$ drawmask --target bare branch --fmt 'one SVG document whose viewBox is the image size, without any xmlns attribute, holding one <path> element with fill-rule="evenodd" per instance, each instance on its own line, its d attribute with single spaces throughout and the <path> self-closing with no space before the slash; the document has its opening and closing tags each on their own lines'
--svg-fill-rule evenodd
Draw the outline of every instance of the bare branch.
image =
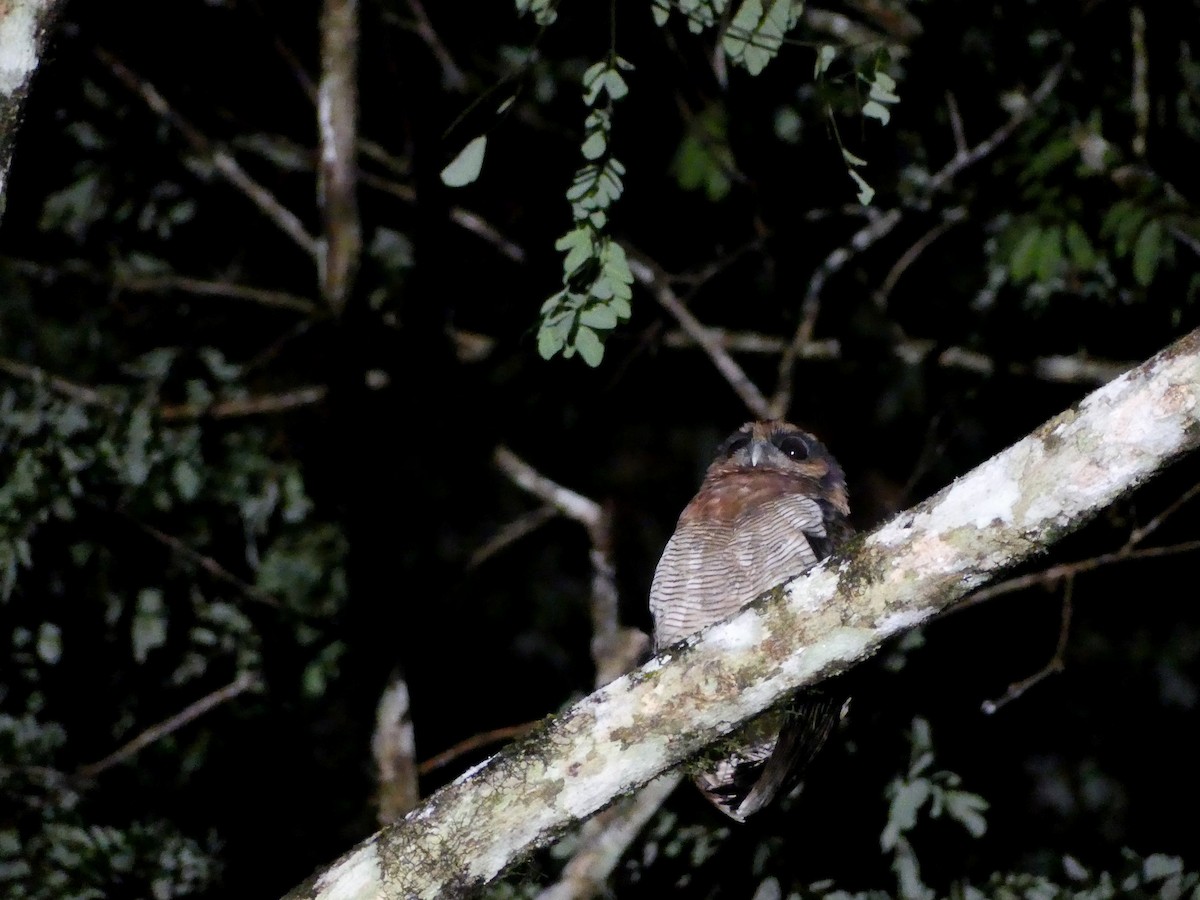
<svg viewBox="0 0 1200 900">
<path fill-rule="evenodd" d="M 956 207 L 945 212 L 942 221 L 928 231 L 908 248 L 897 260 L 888 272 L 874 296 L 874 303 L 881 309 L 886 308 L 889 297 L 900 277 L 930 245 L 955 225 L 965 220 L 967 211 L 962 207 Z"/>
<path fill-rule="evenodd" d="M 1023 102 L 1007 121 L 993 131 L 989 137 L 968 151 L 957 153 L 954 158 L 930 178 L 927 188 L 930 193 L 935 193 L 944 187 L 960 172 L 985 158 L 997 149 L 1053 92 L 1065 71 L 1070 54 L 1069 49 L 1064 59 L 1052 67 L 1031 96 Z"/>
<path fill-rule="evenodd" d="M 466 565 L 467 569 L 474 569 L 511 544 L 531 533 L 559 514 L 557 509 L 548 503 L 507 524 L 485 543 L 473 552 Z"/>
<path fill-rule="evenodd" d="M 850 238 L 847 246 L 837 248 L 827 256 L 811 277 L 801 308 L 801 318 L 793 338 L 780 359 L 776 392 L 769 405 L 768 418 L 780 418 L 785 416 L 790 405 L 792 393 L 793 370 L 804 349 L 812 340 L 816 321 L 820 311 L 820 294 L 826 282 L 844 267 L 849 260 L 888 234 L 900 222 L 901 210 L 893 209 L 870 220 Z"/>
<path fill-rule="evenodd" d="M 402 675 L 396 672 L 381 696 L 377 706 L 375 730 L 372 739 L 372 754 L 375 760 L 378 786 L 377 805 L 377 819 L 382 826 L 398 820 L 418 803 L 420 798 L 415 757 L 415 740 L 407 685 Z"/>
<path fill-rule="evenodd" d="M 549 841 L 563 829 L 685 759 L 790 693 L 849 668 L 894 636 L 925 623 L 1005 567 L 1029 559 L 1182 454 L 1200 446 L 1200 331 L 1194 332 L 1129 373 L 1111 382 L 914 508 L 899 515 L 805 575 L 767 592 L 740 612 L 667 649 L 639 671 L 613 682 L 543 724 L 523 741 L 468 772 L 394 826 L 367 839 L 290 896 L 346 900 L 365 898 L 436 897 L 477 888 L 495 878 L 512 860 Z"/>
<path fill-rule="evenodd" d="M 1132 142 L 1132 149 L 1135 156 L 1144 158 L 1147 151 L 1147 136 L 1150 118 L 1150 98 L 1147 85 L 1148 77 L 1148 58 L 1145 34 L 1146 20 L 1141 6 L 1134 5 L 1130 7 L 1131 45 L 1133 58 L 1132 83 L 1130 102 L 1130 107 L 1134 113 L 1136 129 Z"/>
<path fill-rule="evenodd" d="M 1004 370 L 1015 375 L 1030 376 L 1056 383 L 1103 384 L 1133 367 L 1134 363 L 1090 358 L 1082 355 L 1037 357 L 1029 363 L 1010 362 Z M 728 352 L 781 354 L 788 345 L 783 339 L 754 332 L 733 332 L 711 327 L 708 333 Z M 995 361 L 984 353 L 952 345 L 939 353 L 935 361 L 942 368 L 960 369 L 988 376 L 997 370 Z M 937 347 L 937 341 L 904 337 L 891 347 L 893 354 L 909 365 L 921 364 Z M 830 360 L 843 358 L 841 343 L 833 338 L 803 344 L 798 358 L 809 360 Z M 688 332 L 672 330 L 663 335 L 663 345 L 673 348 L 688 348 L 701 346 Z"/>
<path fill-rule="evenodd" d="M 309 299 L 285 292 L 249 286 L 232 282 L 200 279 L 179 275 L 154 275 L 150 276 L 119 276 L 115 283 L 119 289 L 141 293 L 162 293 L 174 291 L 201 296 L 224 297 L 251 302 L 266 307 L 292 310 L 307 315 L 315 315 L 319 308 Z"/>
<path fill-rule="evenodd" d="M 144 748 L 171 734 L 226 702 L 259 685 L 258 676 L 244 671 L 232 682 L 190 704 L 178 713 L 143 731 L 134 738 L 101 760 L 82 766 L 76 772 L 76 777 L 90 781 L 106 770 L 131 759 Z"/>
<path fill-rule="evenodd" d="M 321 21 L 321 59 L 322 71 L 317 100 L 317 112 L 319 143 L 318 204 L 322 214 L 323 234 L 318 247 L 319 276 L 322 297 L 336 316 L 341 313 L 351 292 L 360 261 L 362 242 L 356 192 L 358 0 L 324 0 Z"/>
<path fill-rule="evenodd" d="M 590 602 L 592 625 L 591 651 L 596 670 L 596 686 L 601 686 L 631 669 L 648 649 L 648 638 L 637 629 L 624 629 L 620 626 L 615 567 L 612 560 L 612 529 L 611 512 L 594 501 L 558 484 L 542 474 L 506 447 L 500 446 L 494 452 L 494 462 L 515 484 L 586 528 L 591 544 L 589 556 L 592 567 Z"/>
<path fill-rule="evenodd" d="M 637 280 L 651 290 L 657 300 L 678 323 L 683 330 L 696 341 L 709 357 L 715 366 L 753 415 L 760 418 L 769 418 L 769 407 L 765 397 L 733 359 L 710 330 L 696 319 L 677 297 L 665 277 L 649 264 L 631 255 L 629 259 L 630 270 Z"/>
<path fill-rule="evenodd" d="M 539 472 L 505 446 L 496 447 L 493 457 L 494 464 L 516 485 L 556 509 L 563 515 L 582 524 L 589 530 L 599 524 L 602 514 L 602 507 L 596 502 L 553 481 Z"/>
<path fill-rule="evenodd" d="M 279 609 L 282 605 L 278 598 L 241 579 L 212 557 L 198 551 L 178 538 L 124 513 L 119 514 L 143 532 L 215 579 L 231 586 L 249 599 Z"/>
<path fill-rule="evenodd" d="M 318 243 L 305 229 L 297 216 L 274 197 L 269 191 L 248 175 L 228 150 L 213 142 L 173 108 L 152 84 L 143 80 L 106 50 L 98 48 L 94 51 L 99 59 L 108 66 L 118 80 L 130 90 L 142 98 L 148 107 L 182 135 L 195 152 L 206 158 L 221 175 L 244 195 L 269 219 L 309 255 L 316 258 L 318 253 Z"/>
<path fill-rule="evenodd" d="M 495 247 L 503 255 L 515 263 L 524 263 L 526 256 L 524 249 L 504 236 L 498 229 L 477 213 L 455 206 L 450 209 L 449 214 L 451 221 Z M 387 193 L 407 203 L 416 202 L 416 191 L 412 186 L 370 173 L 360 173 L 360 180 L 364 185 Z"/>
<path fill-rule="evenodd" d="M 328 388 L 323 385 L 312 385 L 279 393 L 258 395 L 215 402 L 207 405 L 193 404 L 163 405 L 159 410 L 159 417 L 167 422 L 203 418 L 222 419 L 281 413 L 323 402 L 328 393 Z"/>
<path fill-rule="evenodd" d="M 966 154 L 968 150 L 963 123 L 956 99 L 953 93 L 947 89 L 945 93 L 946 102 L 956 149 L 956 156 Z"/>
<path fill-rule="evenodd" d="M 56 375 L 50 374 L 43 369 L 4 357 L 0 357 L 0 370 L 15 378 L 37 384 L 42 384 L 59 394 L 87 406 L 111 408 L 115 405 L 114 401 L 96 388 L 74 382 Z"/>
<path fill-rule="evenodd" d="M 1074 577 L 1067 577 L 1061 607 L 1061 616 L 1059 636 L 1055 651 L 1052 657 L 1041 669 L 1020 681 L 1009 685 L 1004 695 L 994 700 L 985 701 L 981 705 L 981 711 L 986 715 L 994 714 L 1003 706 L 1021 696 L 1028 690 L 1051 675 L 1061 672 L 1065 667 L 1065 652 L 1067 647 L 1072 616 L 1072 598 L 1074 582 Z"/>
<path fill-rule="evenodd" d="M 446 765 L 464 755 L 492 744 L 513 740 L 530 732 L 539 722 L 533 721 L 511 726 L 506 726 L 477 734 L 466 739 L 420 764 L 417 770 L 419 775 L 426 775 Z"/>
<path fill-rule="evenodd" d="M 1189 553 L 1200 550 L 1200 539 L 1167 546 L 1136 549 L 1123 549 L 1070 563 L 1052 566 L 1037 572 L 1004 580 L 975 592 L 951 609 L 949 613 L 957 613 L 1000 596 L 1022 590 L 1040 584 L 1049 584 L 1109 565 L 1117 563 Z"/>
<path fill-rule="evenodd" d="M 415 19 L 415 31 L 428 46 L 441 67 L 443 75 L 443 85 L 446 89 L 457 92 L 464 91 L 468 83 L 466 77 L 440 39 L 433 27 L 420 0 L 407 0 Z"/>
<path fill-rule="evenodd" d="M 579 837 L 579 848 L 564 867 L 557 883 L 539 893 L 536 900 L 590 900 L 608 893 L 607 880 L 634 839 L 678 785 L 683 777 L 676 771 L 658 777 L 632 796 L 601 812 L 584 824 Z"/>
</svg>

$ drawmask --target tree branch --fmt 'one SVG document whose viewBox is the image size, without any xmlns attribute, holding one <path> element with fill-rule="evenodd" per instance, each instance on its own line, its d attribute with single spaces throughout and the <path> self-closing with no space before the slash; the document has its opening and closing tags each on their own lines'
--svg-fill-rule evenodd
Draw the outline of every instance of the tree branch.
<svg viewBox="0 0 1200 900">
<path fill-rule="evenodd" d="M 341 314 L 351 290 L 360 260 L 362 241 L 356 194 L 358 0 L 324 0 L 320 26 L 322 74 L 318 92 L 317 111 L 319 140 L 318 201 L 322 216 L 323 234 L 318 246 L 319 282 L 323 299 L 335 315 Z"/>
<path fill-rule="evenodd" d="M 15 137 L 21 118 L 21 113 L 34 72 L 41 58 L 47 36 L 62 5 L 62 0 L 24 0 L 24 2 L 8 2 L 0 6 L 0 217 L 2 217 L 7 195 L 8 174 Z"/>
<path fill-rule="evenodd" d="M 678 323 L 683 330 L 705 351 L 715 366 L 753 415 L 759 418 L 770 418 L 770 412 L 766 398 L 724 348 L 715 334 L 698 320 L 684 305 L 675 294 L 667 280 L 649 264 L 631 256 L 629 260 L 630 269 L 635 278 L 652 292 L 657 300 Z"/>
<path fill-rule="evenodd" d="M 121 83 L 140 97 L 150 109 L 177 130 L 195 151 L 205 157 L 222 177 L 249 199 L 258 209 L 309 255 L 316 258 L 318 253 L 318 243 L 307 231 L 297 216 L 264 187 L 252 178 L 228 151 L 211 140 L 172 107 L 153 85 L 139 77 L 114 56 L 101 48 L 96 48 L 95 53 Z"/>
<path fill-rule="evenodd" d="M 888 639 L 924 623 L 1007 566 L 1032 557 L 1200 442 L 1200 334 L 1198 330 L 1099 390 L 927 500 L 865 536 L 809 573 L 768 592 L 737 614 L 669 648 L 638 671 L 613 682 L 543 724 L 531 734 L 438 792 L 403 821 L 372 836 L 289 896 L 293 898 L 369 898 L 438 897 L 461 893 L 493 880 L 509 863 L 551 840 L 565 828 L 682 761 L 795 690 L 841 672 L 875 651 Z"/>
<path fill-rule="evenodd" d="M 258 685 L 258 677 L 251 673 L 243 671 L 234 681 L 188 705 L 178 713 L 144 730 L 131 740 L 101 760 L 80 767 L 75 774 L 80 779 L 91 780 L 104 771 L 130 759 L 143 749 L 207 713 L 211 710 Z"/>
</svg>

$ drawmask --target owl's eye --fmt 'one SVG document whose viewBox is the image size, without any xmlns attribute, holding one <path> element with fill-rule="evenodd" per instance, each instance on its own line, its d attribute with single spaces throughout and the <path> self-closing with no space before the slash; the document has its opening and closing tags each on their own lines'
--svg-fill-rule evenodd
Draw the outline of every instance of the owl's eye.
<svg viewBox="0 0 1200 900">
<path fill-rule="evenodd" d="M 726 443 L 724 450 L 726 457 L 732 457 L 734 454 L 748 446 L 750 442 L 750 436 L 739 436 L 732 439 Z"/>
<path fill-rule="evenodd" d="M 809 454 L 809 448 L 806 442 L 800 437 L 796 435 L 787 435 L 777 440 L 776 444 L 781 451 L 793 460 L 803 460 L 808 458 Z"/>
</svg>

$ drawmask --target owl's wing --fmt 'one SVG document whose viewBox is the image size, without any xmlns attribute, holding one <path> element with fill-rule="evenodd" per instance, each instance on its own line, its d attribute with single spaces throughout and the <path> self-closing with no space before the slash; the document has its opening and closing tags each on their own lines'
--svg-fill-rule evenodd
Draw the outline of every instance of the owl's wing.
<svg viewBox="0 0 1200 900">
<path fill-rule="evenodd" d="M 829 552 L 830 540 L 821 503 L 803 494 L 784 494 L 753 506 L 730 519 L 690 518 L 686 509 L 658 564 L 650 592 L 650 608 L 654 621 L 655 645 L 660 649 L 729 615 L 774 586 L 812 567 Z"/>
</svg>

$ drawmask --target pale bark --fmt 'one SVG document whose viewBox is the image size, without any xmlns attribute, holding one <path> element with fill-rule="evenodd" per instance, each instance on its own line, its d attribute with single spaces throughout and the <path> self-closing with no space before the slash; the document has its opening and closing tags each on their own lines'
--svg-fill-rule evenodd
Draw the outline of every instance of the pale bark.
<svg viewBox="0 0 1200 900">
<path fill-rule="evenodd" d="M 1200 330 L 1103 387 L 923 503 L 898 516 L 807 575 L 772 590 L 738 614 L 673 647 L 637 671 L 615 681 L 547 721 L 528 736 L 457 779 L 395 825 L 372 836 L 289 896 L 349 900 L 363 898 L 455 897 L 496 877 L 506 866 L 576 822 L 685 759 L 794 690 L 844 670 L 878 649 L 885 640 L 929 620 L 1002 569 L 1037 553 L 1200 442 Z"/>
<path fill-rule="evenodd" d="M 19 126 L 22 108 L 33 76 L 44 49 L 47 35 L 62 4 L 61 0 L 0 0 L 0 216 L 2 216 L 7 195 L 8 176 L 16 132 Z"/>
</svg>

